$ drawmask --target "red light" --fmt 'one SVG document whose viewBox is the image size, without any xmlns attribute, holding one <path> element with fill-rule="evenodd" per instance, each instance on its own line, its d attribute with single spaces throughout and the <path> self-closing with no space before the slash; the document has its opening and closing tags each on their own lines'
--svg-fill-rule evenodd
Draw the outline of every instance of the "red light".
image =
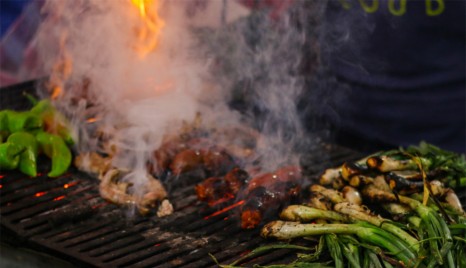
<svg viewBox="0 0 466 268">
<path fill-rule="evenodd" d="M 0 189 L 2 189 L 3 185 L 0 184 Z"/>
<path fill-rule="evenodd" d="M 160 243 L 156 244 L 153 246 L 157 247 L 161 245 Z"/>
<path fill-rule="evenodd" d="M 58 197 L 57 197 L 52 200 L 55 201 L 56 201 L 64 199 L 66 197 L 63 195 Z"/>
<path fill-rule="evenodd" d="M 46 192 L 39 192 L 35 194 L 35 197 L 40 197 L 48 193 Z"/>
<path fill-rule="evenodd" d="M 0 175 L 0 179 L 3 179 L 4 177 L 4 175 Z"/>
<path fill-rule="evenodd" d="M 236 207 L 241 205 L 245 202 L 244 200 L 240 200 L 240 201 L 222 209 L 213 213 L 209 215 L 204 217 L 203 219 L 206 220 L 212 217 L 219 215 L 228 211 Z"/>
</svg>

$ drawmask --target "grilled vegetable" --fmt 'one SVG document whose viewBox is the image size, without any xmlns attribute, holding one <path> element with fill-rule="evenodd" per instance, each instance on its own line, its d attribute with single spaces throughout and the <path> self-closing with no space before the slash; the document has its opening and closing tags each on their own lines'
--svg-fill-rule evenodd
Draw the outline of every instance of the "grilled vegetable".
<svg viewBox="0 0 466 268">
<path fill-rule="evenodd" d="M 8 127 L 8 131 L 11 133 L 22 131 L 32 131 L 37 130 L 42 128 L 43 123 L 40 117 L 33 113 L 28 111 L 24 111 L 20 112 L 8 110 L 3 111 L 4 121 L 6 116 L 6 119 Z"/>
<path fill-rule="evenodd" d="M 25 147 L 24 151 L 20 153 L 20 158 L 18 167 L 21 172 L 29 176 L 33 177 L 37 177 L 37 164 L 38 148 L 38 144 L 35 138 L 32 134 L 25 132 L 15 132 L 9 136 L 7 142 L 15 145 Z"/>
<path fill-rule="evenodd" d="M 328 211 L 307 206 L 301 205 L 290 205 L 283 210 L 280 214 L 280 218 L 284 220 L 293 221 L 306 222 L 310 222 L 316 219 L 322 219 L 335 221 L 346 222 L 350 221 L 348 217 L 340 213 L 332 211 Z"/>
<path fill-rule="evenodd" d="M 63 139 L 56 135 L 44 132 L 39 132 L 36 136 L 37 140 L 40 145 L 41 149 L 52 161 L 52 168 L 48 175 L 50 177 L 57 177 L 65 173 L 68 169 L 71 163 L 72 159 L 72 155 L 70 150 L 66 144 Z"/>
<path fill-rule="evenodd" d="M 29 111 L 36 116 L 40 117 L 43 122 L 45 131 L 59 136 L 69 145 L 74 145 L 74 140 L 70 130 L 70 125 L 68 121 L 53 105 L 49 99 L 45 99 L 38 101 L 34 99 L 29 94 L 29 99 L 35 104 L 33 108 Z"/>
<path fill-rule="evenodd" d="M 25 149 L 25 147 L 23 146 L 8 142 L 5 143 L 1 144 L 0 145 L 0 169 L 3 170 L 11 170 L 17 168 L 19 164 L 20 160 L 20 155 Z"/>
<path fill-rule="evenodd" d="M 300 237 L 307 239 L 311 236 L 320 236 L 318 248 L 314 253 L 304 254 L 310 257 L 303 262 L 311 266 L 317 261 L 326 261 L 330 259 L 333 267 L 433 267 L 462 267 L 466 265 L 466 217 L 458 197 L 452 187 L 465 191 L 466 163 L 464 156 L 442 150 L 425 142 L 419 145 L 375 154 L 367 158 L 368 161 L 348 162 L 337 168 L 327 169 L 319 178 L 319 182 L 326 185 L 312 185 L 309 189 L 311 195 L 307 206 L 293 205 L 286 207 L 279 216 L 283 221 L 274 221 L 265 225 L 261 232 L 262 236 L 286 240 Z M 325 256 L 319 253 L 324 248 L 329 253 Z M 298 257 L 290 266 L 304 260 Z M 361 193 L 361 198 L 356 193 Z"/>
<path fill-rule="evenodd" d="M 305 224 L 294 222 L 274 221 L 265 225 L 261 232 L 261 235 L 266 238 L 273 237 L 282 240 L 290 239 L 294 238 L 327 234 L 344 234 L 355 235 L 363 241 L 383 248 L 387 250 L 401 260 L 406 265 L 412 264 L 416 257 L 415 252 L 411 249 L 403 242 L 391 234 L 373 225 L 361 223 L 349 224 Z"/>
</svg>

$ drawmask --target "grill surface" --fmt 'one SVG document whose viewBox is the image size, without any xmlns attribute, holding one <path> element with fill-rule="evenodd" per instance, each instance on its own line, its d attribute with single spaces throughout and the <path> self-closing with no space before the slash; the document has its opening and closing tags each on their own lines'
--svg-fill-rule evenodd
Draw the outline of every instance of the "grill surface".
<svg viewBox="0 0 466 268">
<path fill-rule="evenodd" d="M 222 213 L 217 212 L 231 203 L 210 207 L 197 201 L 193 185 L 173 189 L 170 198 L 175 208 L 175 214 L 163 218 L 134 216 L 127 210 L 107 202 L 100 197 L 98 190 L 98 181 L 72 168 L 68 174 L 52 180 L 45 175 L 50 161 L 41 159 L 39 167 L 40 175 L 36 178 L 29 178 L 17 172 L 0 172 L 0 200 L 1 226 L 3 234 L 8 233 L 18 244 L 65 259 L 78 266 L 87 267 L 203 267 L 217 266 L 209 254 L 213 254 L 219 263 L 230 263 L 243 254 L 266 242 L 259 235 L 258 229 L 249 231 L 241 230 L 235 216 L 235 209 Z M 314 173 L 324 168 L 359 158 L 359 154 L 347 149 L 325 147 L 308 157 L 306 165 L 309 173 Z M 33 94 L 34 83 L 31 82 L 0 90 L 0 97 L 2 108 L 26 109 L 28 105 L 22 96 L 23 90 Z M 282 263 L 294 259 L 295 255 L 286 250 L 279 250 L 257 257 L 244 265 Z"/>
<path fill-rule="evenodd" d="M 80 266 L 103 267 L 204 267 L 215 266 L 215 262 L 208 254 L 213 254 L 220 263 L 230 263 L 241 255 L 266 242 L 258 234 L 258 230 L 241 230 L 235 216 L 236 208 L 222 213 L 217 212 L 234 203 L 230 203 L 211 207 L 197 201 L 193 185 L 172 189 L 170 198 L 175 208 L 175 213 L 165 218 L 134 216 L 127 210 L 107 202 L 100 197 L 98 190 L 98 181 L 72 168 L 66 175 L 55 179 L 48 178 L 45 174 L 49 167 L 49 160 L 41 159 L 39 166 L 40 175 L 36 178 L 30 178 L 18 172 L 0 172 L 0 193 L 1 225 L 3 233 L 8 233 L 21 246 L 28 247 L 69 260 Z M 0 98 L 2 109 L 9 108 L 18 110 L 27 109 L 29 105 L 22 93 L 34 94 L 35 82 L 30 82 L 1 89 Z M 250 261 L 259 264 L 270 264 L 293 259 L 295 255 L 284 249 L 257 258 Z M 353 152 L 339 150 L 329 158 L 319 156 L 319 159 L 328 159 L 333 164 L 356 156 Z M 316 159 L 308 158 L 312 163 Z"/>
</svg>

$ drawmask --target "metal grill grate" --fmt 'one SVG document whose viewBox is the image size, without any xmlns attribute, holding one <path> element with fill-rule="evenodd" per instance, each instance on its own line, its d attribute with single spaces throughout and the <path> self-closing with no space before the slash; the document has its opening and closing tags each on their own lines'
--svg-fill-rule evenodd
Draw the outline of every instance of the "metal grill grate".
<svg viewBox="0 0 466 268">
<path fill-rule="evenodd" d="M 240 229 L 233 210 L 215 215 L 225 204 L 214 207 L 208 207 L 198 202 L 192 186 L 176 189 L 170 198 L 176 210 L 174 214 L 164 218 L 135 216 L 129 217 L 126 211 L 100 198 L 98 191 L 98 181 L 74 169 L 67 174 L 54 180 L 43 175 L 34 178 L 29 178 L 17 172 L 1 172 L 0 191 L 1 226 L 22 240 L 27 246 L 67 259 L 84 266 L 109 267 L 203 267 L 216 266 L 209 254 L 213 254 L 220 263 L 227 263 L 232 261 L 243 253 L 264 243 L 257 230 L 247 231 Z M 255 259 L 253 263 L 268 264 L 280 261 L 290 260 L 295 256 L 282 249 Z M 352 155 L 349 151 L 345 154 L 339 153 L 338 159 L 347 158 Z M 47 170 L 46 161 L 42 160 L 39 171 Z"/>
<path fill-rule="evenodd" d="M 197 201 L 193 185 L 173 189 L 170 198 L 175 208 L 175 213 L 165 218 L 135 216 L 129 217 L 127 211 L 102 199 L 98 191 L 98 181 L 72 168 L 68 174 L 52 180 L 42 173 L 36 178 L 29 178 L 17 172 L 0 172 L 0 210 L 2 231 L 7 232 L 23 246 L 54 255 L 72 262 L 77 265 L 87 267 L 216 267 L 215 261 L 208 254 L 213 254 L 220 263 L 230 263 L 243 254 L 266 242 L 258 234 L 258 230 L 241 230 L 234 214 L 235 209 L 224 213 L 212 214 L 232 203 L 209 207 Z M 306 159 L 307 172 L 314 173 L 347 160 L 355 160 L 361 156 L 353 151 L 341 148 L 322 148 Z M 3 107 L 24 109 L 28 106 L 20 96 L 23 91 L 33 92 L 33 82 L 0 90 Z M 244 265 L 282 263 L 294 259 L 295 255 L 286 250 L 277 250 L 254 259 Z M 39 167 L 41 173 L 48 169 L 48 160 L 41 159 Z M 5 102 L 3 96 L 8 95 L 11 102 Z"/>
</svg>

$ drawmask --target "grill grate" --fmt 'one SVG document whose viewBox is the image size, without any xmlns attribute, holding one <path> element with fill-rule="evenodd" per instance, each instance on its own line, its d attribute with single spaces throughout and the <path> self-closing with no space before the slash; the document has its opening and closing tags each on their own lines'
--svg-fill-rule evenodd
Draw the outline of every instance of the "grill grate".
<svg viewBox="0 0 466 268">
<path fill-rule="evenodd" d="M 265 243 L 256 230 L 241 230 L 234 215 L 235 209 L 217 215 L 213 213 L 232 203 L 209 207 L 197 201 L 193 185 L 173 189 L 170 198 L 175 208 L 175 213 L 165 218 L 133 216 L 128 218 L 127 211 L 100 198 L 98 190 L 98 181 L 72 168 L 69 173 L 59 178 L 52 179 L 43 174 L 49 168 L 47 160 L 41 159 L 39 165 L 40 175 L 36 178 L 29 178 L 17 172 L 0 172 L 0 200 L 1 228 L 15 238 L 23 247 L 27 247 L 63 258 L 83 267 L 213 267 L 217 266 L 209 254 L 213 254 L 220 263 L 230 263 L 241 255 Z M 350 150 L 325 148 L 318 153 L 319 159 L 309 157 L 306 163 L 311 163 L 309 172 L 315 172 L 344 161 L 357 159 L 361 156 Z M 21 109 L 27 108 L 23 98 L 19 98 L 22 92 L 34 93 L 34 83 L 31 82 L 0 90 L 2 107 Z M 286 250 L 280 250 L 255 258 L 246 264 L 273 264 L 292 260 L 295 255 Z M 322 152 L 326 152 L 324 161 Z"/>
</svg>

